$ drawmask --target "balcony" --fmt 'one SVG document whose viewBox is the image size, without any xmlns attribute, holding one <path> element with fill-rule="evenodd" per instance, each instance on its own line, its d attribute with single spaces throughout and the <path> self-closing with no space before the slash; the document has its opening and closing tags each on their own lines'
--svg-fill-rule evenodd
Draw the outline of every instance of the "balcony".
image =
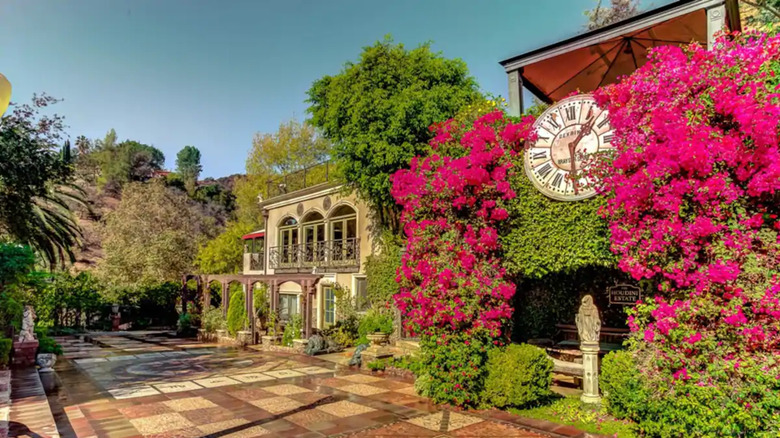
<svg viewBox="0 0 780 438">
<path fill-rule="evenodd" d="M 279 272 L 307 272 L 317 268 L 327 272 L 357 272 L 360 267 L 360 242 L 358 238 L 305 243 L 273 247 L 269 248 L 269 267 Z"/>
<path fill-rule="evenodd" d="M 250 271 L 264 271 L 265 267 L 264 266 L 265 259 L 264 258 L 264 253 L 261 252 L 257 253 L 244 253 L 243 257 L 243 272 L 247 273 Z"/>
<path fill-rule="evenodd" d="M 268 199 L 294 192 L 325 183 L 330 182 L 333 176 L 331 171 L 333 165 L 328 161 L 326 161 L 285 175 L 267 182 L 267 197 Z"/>
</svg>

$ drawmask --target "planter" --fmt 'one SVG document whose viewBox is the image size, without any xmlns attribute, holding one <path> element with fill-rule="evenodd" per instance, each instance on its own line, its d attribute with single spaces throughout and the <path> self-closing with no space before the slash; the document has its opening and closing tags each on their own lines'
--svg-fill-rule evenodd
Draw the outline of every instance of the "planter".
<svg viewBox="0 0 780 438">
<path fill-rule="evenodd" d="M 266 335 L 261 337 L 262 341 L 263 346 L 271 346 L 280 344 L 282 337 L 281 335 Z"/>
<path fill-rule="evenodd" d="M 240 345 L 244 346 L 252 343 L 252 332 L 250 331 L 239 331 L 237 334 L 237 340 Z"/>
<path fill-rule="evenodd" d="M 37 355 L 37 363 L 40 367 L 39 372 L 44 373 L 53 372 L 52 366 L 56 363 L 57 356 L 53 353 L 42 353 Z"/>
<path fill-rule="evenodd" d="M 214 340 L 214 335 L 213 333 L 209 333 L 204 329 L 198 329 L 198 341 L 207 343 L 215 341 Z"/>
<path fill-rule="evenodd" d="M 116 314 L 117 313 L 119 312 L 119 304 L 113 304 L 112 307 L 112 313 Z"/>
<path fill-rule="evenodd" d="M 305 350 L 308 343 L 308 339 L 293 339 L 293 349 L 298 353 L 303 353 Z"/>
<path fill-rule="evenodd" d="M 371 342 L 372 346 L 381 346 L 387 344 L 390 334 L 388 333 L 384 333 L 376 332 L 378 333 L 366 334 L 367 339 Z"/>
<path fill-rule="evenodd" d="M 217 331 L 216 329 L 216 336 L 219 338 L 223 338 L 228 336 L 227 330 L 222 329 L 218 329 Z"/>
</svg>

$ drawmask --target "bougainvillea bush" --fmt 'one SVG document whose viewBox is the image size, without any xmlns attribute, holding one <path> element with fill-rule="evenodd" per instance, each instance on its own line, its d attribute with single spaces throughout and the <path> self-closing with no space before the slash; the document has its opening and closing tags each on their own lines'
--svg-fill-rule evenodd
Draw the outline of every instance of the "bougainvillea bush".
<svg viewBox="0 0 780 438">
<path fill-rule="evenodd" d="M 478 402 L 484 370 L 482 366 L 490 347 L 500 345 L 506 337 L 503 326 L 512 313 L 511 300 L 516 287 L 507 280 L 501 262 L 499 235 L 507 217 L 506 202 L 516 196 L 507 180 L 513 171 L 512 158 L 531 134 L 532 118 L 511 124 L 500 110 L 479 117 L 472 126 L 452 120 L 432 127 L 437 134 L 431 142 L 432 154 L 413 159 L 408 170 L 402 170 L 393 175 L 393 196 L 403 209 L 402 218 L 407 245 L 397 280 L 401 289 L 394 299 L 401 312 L 407 330 L 422 337 L 423 360 L 429 367 L 426 391 L 434 400 L 462 405 L 472 405 Z M 457 352 L 458 360 L 446 360 L 441 356 L 444 351 Z"/>
<path fill-rule="evenodd" d="M 613 249 L 620 258 L 619 266 L 635 278 L 656 280 L 660 294 L 637 307 L 628 321 L 632 329 L 634 358 L 651 390 L 645 415 L 637 419 L 646 434 L 664 436 L 777 436 L 780 431 L 780 283 L 778 277 L 780 213 L 780 153 L 778 131 L 780 120 L 780 38 L 751 33 L 733 38 L 721 37 L 710 52 L 696 45 L 685 48 L 668 46 L 654 49 L 647 64 L 620 83 L 598 91 L 596 100 L 609 111 L 618 149 L 605 180 L 607 200 L 603 215 L 609 222 Z"/>
</svg>

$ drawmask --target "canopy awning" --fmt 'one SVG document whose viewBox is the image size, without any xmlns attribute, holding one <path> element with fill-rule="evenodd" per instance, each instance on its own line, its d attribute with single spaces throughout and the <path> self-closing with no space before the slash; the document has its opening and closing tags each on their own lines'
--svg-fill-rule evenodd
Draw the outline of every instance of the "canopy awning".
<svg viewBox="0 0 780 438">
<path fill-rule="evenodd" d="M 731 3 L 731 0 L 680 0 L 617 23 L 505 60 L 500 63 L 507 72 L 519 71 L 522 85 L 543 101 L 550 103 L 561 99 L 576 91 L 590 92 L 604 85 L 615 82 L 619 77 L 630 74 L 646 62 L 648 50 L 654 47 L 671 44 L 684 45 L 695 42 L 707 44 L 709 36 L 707 9 Z M 739 14 L 730 13 L 726 23 L 730 29 L 739 28 Z M 734 10 L 727 6 L 726 11 Z"/>
<path fill-rule="evenodd" d="M 265 231 L 263 230 L 259 230 L 242 236 L 243 241 L 244 240 L 249 240 L 257 238 L 261 238 L 265 236 Z"/>
</svg>

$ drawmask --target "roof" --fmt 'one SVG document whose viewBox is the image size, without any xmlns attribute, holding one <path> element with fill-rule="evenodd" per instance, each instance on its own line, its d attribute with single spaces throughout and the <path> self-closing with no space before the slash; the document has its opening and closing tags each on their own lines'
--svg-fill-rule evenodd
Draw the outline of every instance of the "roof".
<svg viewBox="0 0 780 438">
<path fill-rule="evenodd" d="M 708 34 L 706 9 L 734 2 L 734 0 L 679 0 L 622 21 L 518 55 L 500 62 L 507 72 L 519 71 L 524 86 L 542 100 L 549 102 L 558 100 L 578 90 L 588 92 L 608 83 L 616 81 L 619 76 L 632 73 L 646 61 L 647 50 L 656 46 L 671 44 L 685 44 L 695 41 L 707 41 Z M 729 16 L 731 29 L 739 25 L 739 18 Z"/>
<path fill-rule="evenodd" d="M 242 237 L 243 240 L 247 240 L 264 237 L 265 235 L 265 230 L 257 230 L 259 231 L 254 231 L 250 233 L 243 236 Z"/>
</svg>

